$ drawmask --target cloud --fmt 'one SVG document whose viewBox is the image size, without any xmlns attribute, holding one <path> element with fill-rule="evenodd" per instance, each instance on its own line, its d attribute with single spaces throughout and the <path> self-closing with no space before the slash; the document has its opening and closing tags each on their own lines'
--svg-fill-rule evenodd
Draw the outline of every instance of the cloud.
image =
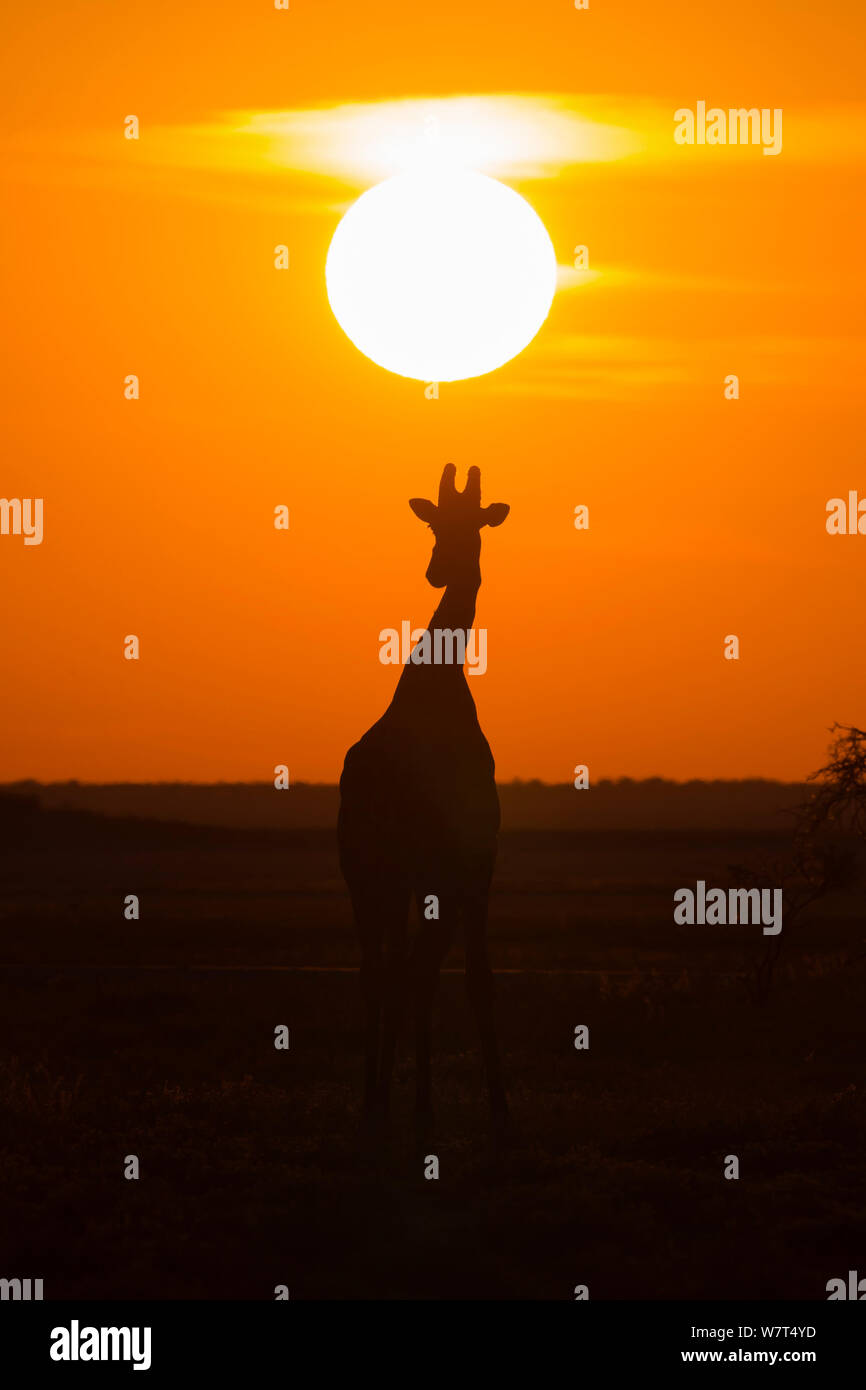
<svg viewBox="0 0 866 1390">
<path fill-rule="evenodd" d="M 682 146 L 674 142 L 675 113 L 683 101 L 615 96 L 516 93 L 420 98 L 276 112 L 237 113 L 226 121 L 234 137 L 261 162 L 306 173 L 319 174 L 363 186 L 426 161 L 449 160 L 501 178 L 529 179 L 558 177 L 585 164 L 637 159 L 651 163 L 678 163 L 691 177 L 698 166 L 716 171 L 720 160 L 751 160 L 762 151 L 754 146 Z M 799 105 L 783 110 L 785 159 L 830 163 L 862 160 L 866 146 L 866 109 L 861 103 L 833 105 Z"/>
<path fill-rule="evenodd" d="M 687 180 L 726 166 L 746 170 L 763 164 L 759 149 L 749 146 L 680 146 L 673 139 L 675 110 L 690 103 L 681 93 L 674 99 L 548 93 L 508 93 L 422 97 L 278 111 L 245 110 L 214 113 L 193 124 L 143 124 L 139 142 L 123 141 L 119 128 L 90 130 L 69 126 L 50 135 L 17 132 L 1 141 L 6 165 L 15 178 L 63 183 L 130 182 L 146 170 L 151 180 L 183 194 L 183 173 L 199 171 L 211 179 L 206 195 L 237 201 L 242 180 L 251 203 L 258 200 L 250 182 L 260 183 L 260 198 L 288 197 L 305 211 L 340 210 L 361 189 L 422 162 L 451 161 L 506 180 L 573 179 L 588 165 L 621 163 L 626 167 L 679 169 Z M 866 154 L 866 106 L 860 103 L 792 106 L 784 109 L 784 150 L 778 162 L 855 163 Z M 291 178 L 291 186 L 276 181 L 278 173 Z"/>
<path fill-rule="evenodd" d="M 565 96 L 508 95 L 461 96 L 346 105 L 312 110 L 250 113 L 234 117 L 233 133 L 253 145 L 259 158 L 276 165 L 365 185 L 425 162 L 448 161 L 500 177 L 538 178 L 554 176 L 566 167 L 583 163 L 618 160 L 637 154 L 642 146 L 640 134 L 610 119 L 611 105 L 592 98 L 584 109 Z"/>
<path fill-rule="evenodd" d="M 671 338 L 552 332 L 508 369 L 483 380 L 492 393 L 555 399 L 636 400 L 671 387 L 721 391 L 725 375 L 735 371 L 748 390 L 777 386 L 803 389 L 821 382 L 821 388 L 856 389 L 849 373 L 852 354 L 860 351 L 859 341 L 845 337 L 808 337 L 760 336 L 691 340 Z"/>
</svg>

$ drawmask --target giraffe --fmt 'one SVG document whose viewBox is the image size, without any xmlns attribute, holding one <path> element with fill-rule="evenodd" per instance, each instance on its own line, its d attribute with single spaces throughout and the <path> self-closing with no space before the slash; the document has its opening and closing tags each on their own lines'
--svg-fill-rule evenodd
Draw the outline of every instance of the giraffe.
<svg viewBox="0 0 866 1390">
<path fill-rule="evenodd" d="M 433 1004 L 441 966 L 460 924 L 464 931 L 466 992 L 478 1026 L 494 1131 L 501 1133 L 506 1123 L 507 1105 L 493 1016 L 493 978 L 487 950 L 488 896 L 496 857 L 500 812 L 491 751 L 480 725 L 462 664 L 421 664 L 410 659 L 403 667 L 392 701 L 382 717 L 347 752 L 341 777 L 338 837 L 341 869 L 350 893 L 361 952 L 361 987 L 365 1013 L 364 1118 L 374 1130 L 386 1122 L 397 1032 L 406 999 L 414 1012 L 416 1055 L 416 1128 L 420 1137 L 432 1131 L 431 1033 Z M 433 530 L 434 545 L 425 577 L 433 588 L 445 590 L 424 634 L 430 647 L 441 633 L 471 630 L 480 582 L 481 528 L 501 526 L 510 509 L 503 502 L 481 507 L 481 470 L 470 466 L 464 492 L 456 491 L 456 467 L 449 462 L 442 471 L 437 504 L 422 498 L 409 499 L 410 509 Z M 407 918 L 413 896 L 418 904 L 419 928 L 410 949 Z M 427 920 L 424 903 L 438 899 L 438 920 Z"/>
</svg>

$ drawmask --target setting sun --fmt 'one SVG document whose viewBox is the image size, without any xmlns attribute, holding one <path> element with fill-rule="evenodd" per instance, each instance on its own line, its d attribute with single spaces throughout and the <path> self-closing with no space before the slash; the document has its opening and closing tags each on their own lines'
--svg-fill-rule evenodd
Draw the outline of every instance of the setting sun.
<svg viewBox="0 0 866 1390">
<path fill-rule="evenodd" d="M 536 213 L 522 197 L 501 182 L 471 171 L 435 167 L 393 177 L 364 193 L 342 218 L 331 243 L 326 268 L 328 295 L 335 316 L 351 341 L 372 361 L 399 375 L 431 382 L 460 380 L 489 373 L 519 354 L 535 336 L 548 314 L 556 284 L 556 257 L 549 235 Z"/>
</svg>

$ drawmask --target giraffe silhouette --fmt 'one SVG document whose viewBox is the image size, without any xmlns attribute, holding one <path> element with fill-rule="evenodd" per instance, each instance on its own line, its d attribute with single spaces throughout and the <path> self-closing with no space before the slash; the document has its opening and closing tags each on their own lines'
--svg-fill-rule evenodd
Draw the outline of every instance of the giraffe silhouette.
<svg viewBox="0 0 866 1390">
<path fill-rule="evenodd" d="M 387 1117 L 396 1038 L 406 1004 L 414 1015 L 416 1051 L 416 1127 L 420 1137 L 429 1136 L 432 1124 L 431 1045 L 432 1011 L 441 966 L 460 926 L 463 930 L 467 995 L 478 1025 L 494 1129 L 501 1133 L 507 1119 L 507 1105 L 493 1015 L 493 978 L 487 948 L 488 896 L 496 857 L 500 812 L 491 751 L 480 725 L 462 664 L 419 660 L 423 636 L 402 672 L 388 710 L 347 753 L 340 782 L 338 834 L 341 869 L 350 892 L 361 951 L 361 985 L 365 1011 L 364 1117 L 376 1129 Z M 480 469 L 470 466 L 464 492 L 456 491 L 456 468 L 448 463 L 442 473 L 437 504 L 425 499 L 410 498 L 410 509 L 433 530 L 434 546 L 425 578 L 444 593 L 424 635 L 430 648 L 446 650 L 450 633 L 472 629 L 480 582 L 481 529 L 503 523 L 510 508 L 500 502 L 482 508 Z M 413 896 L 418 904 L 419 927 L 410 947 L 408 921 Z M 430 898 L 438 900 L 438 919 L 427 920 L 435 911 Z"/>
</svg>

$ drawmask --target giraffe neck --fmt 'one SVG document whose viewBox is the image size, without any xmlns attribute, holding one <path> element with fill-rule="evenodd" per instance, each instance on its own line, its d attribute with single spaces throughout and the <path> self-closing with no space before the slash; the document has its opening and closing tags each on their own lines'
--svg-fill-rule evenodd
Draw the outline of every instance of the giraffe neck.
<svg viewBox="0 0 866 1390">
<path fill-rule="evenodd" d="M 445 702 L 455 698 L 462 704 L 467 703 L 474 713 L 474 702 L 470 693 L 463 666 L 457 663 L 415 662 L 410 660 L 403 668 L 392 703 L 393 711 L 405 714 L 417 708 L 425 716 L 435 711 L 442 714 Z M 437 632 L 463 633 L 467 640 L 474 623 L 477 595 L 481 582 L 480 569 L 476 566 L 470 574 L 448 585 L 425 631 L 431 652 L 438 645 L 450 645 L 441 639 L 437 642 Z M 424 637 L 412 649 L 417 651 Z"/>
<path fill-rule="evenodd" d="M 474 623 L 477 597 L 481 582 L 480 568 L 476 567 L 469 575 L 457 582 L 446 586 L 443 596 L 432 617 L 427 630 L 433 632 L 437 628 L 470 630 Z"/>
</svg>

